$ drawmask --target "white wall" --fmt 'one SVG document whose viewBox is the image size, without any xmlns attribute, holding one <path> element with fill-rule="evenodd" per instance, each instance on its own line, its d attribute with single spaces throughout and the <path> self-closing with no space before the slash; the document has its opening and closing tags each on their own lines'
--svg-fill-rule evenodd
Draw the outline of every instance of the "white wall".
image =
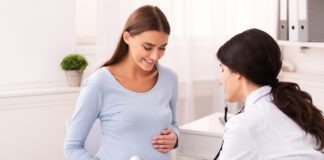
<svg viewBox="0 0 324 160">
<path fill-rule="evenodd" d="M 97 5 L 97 1 L 95 0 L 78 0 L 74 1 L 76 2 L 76 34 L 79 39 L 81 38 L 82 40 L 80 41 L 84 41 L 84 39 L 95 38 L 97 33 L 97 12 L 98 14 Z"/>
<path fill-rule="evenodd" d="M 66 131 L 65 118 L 71 116 L 79 89 L 62 87 L 66 85 L 64 74 L 60 67 L 60 62 L 65 55 L 72 52 L 75 46 L 75 0 L 0 0 L 0 7 L 0 101 L 0 124 L 1 128 L 0 145 L 0 158 L 9 160 L 28 159 L 39 160 L 43 159 L 52 160 L 63 160 L 63 141 Z"/>
<path fill-rule="evenodd" d="M 65 81 L 65 78 L 59 64 L 63 56 L 73 51 L 75 44 L 75 2 L 72 0 L 2 0 L 0 3 L 0 41 L 1 45 L 0 52 L 0 74 L 1 72 L 0 86 L 16 86 L 18 83 L 22 85 L 40 83 L 59 82 Z"/>
</svg>

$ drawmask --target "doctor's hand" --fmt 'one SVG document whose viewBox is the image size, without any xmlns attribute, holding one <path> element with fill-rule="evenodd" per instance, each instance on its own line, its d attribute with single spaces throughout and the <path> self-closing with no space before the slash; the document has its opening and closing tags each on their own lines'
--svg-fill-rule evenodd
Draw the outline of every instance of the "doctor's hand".
<svg viewBox="0 0 324 160">
<path fill-rule="evenodd" d="M 176 143 L 177 139 L 177 134 L 173 131 L 169 129 L 164 129 L 161 133 L 161 135 L 153 137 L 152 141 L 153 147 L 161 152 L 166 153 L 172 150 L 174 147 Z"/>
</svg>

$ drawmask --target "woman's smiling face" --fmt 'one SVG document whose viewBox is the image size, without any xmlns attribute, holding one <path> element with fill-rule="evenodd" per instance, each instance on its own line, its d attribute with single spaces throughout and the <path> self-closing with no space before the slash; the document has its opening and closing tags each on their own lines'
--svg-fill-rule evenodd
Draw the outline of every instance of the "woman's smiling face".
<svg viewBox="0 0 324 160">
<path fill-rule="evenodd" d="M 154 67 L 154 66 L 158 61 L 164 54 L 168 41 L 168 39 L 169 35 L 161 31 L 146 31 L 142 33 L 134 36 L 130 36 L 129 32 L 124 32 L 123 36 L 124 40 L 128 45 L 129 48 L 128 53 L 129 58 L 131 58 L 138 67 L 145 71 L 151 71 Z"/>
</svg>

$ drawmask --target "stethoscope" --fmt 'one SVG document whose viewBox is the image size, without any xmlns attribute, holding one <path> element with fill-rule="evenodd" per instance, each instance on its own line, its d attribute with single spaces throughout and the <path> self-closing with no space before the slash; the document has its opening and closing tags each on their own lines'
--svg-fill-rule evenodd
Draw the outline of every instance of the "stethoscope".
<svg viewBox="0 0 324 160">
<path fill-rule="evenodd" d="M 227 120 L 228 106 L 226 102 L 225 101 L 224 114 L 224 121 L 226 124 Z M 221 151 L 223 146 L 224 140 L 223 140 L 220 148 L 217 154 L 214 159 L 215 160 L 217 160 L 219 158 L 220 154 Z"/>
<path fill-rule="evenodd" d="M 225 101 L 224 114 L 224 121 L 226 124 L 227 121 L 228 107 L 227 103 Z M 222 150 L 223 145 L 224 141 L 223 141 L 219 150 L 217 154 L 214 159 L 215 160 L 217 160 L 219 158 L 221 150 Z M 243 112 L 245 107 L 244 105 L 241 110 L 235 114 L 239 114 Z"/>
<path fill-rule="evenodd" d="M 225 105 L 224 110 L 224 122 L 226 123 L 228 119 L 227 120 L 228 109 L 227 100 L 226 95 L 227 97 L 226 92 L 226 81 L 229 76 L 232 72 L 230 72 L 226 77 L 224 81 L 224 97 L 225 95 L 224 101 Z M 214 159 L 215 160 L 217 160 L 220 155 L 220 153 L 222 149 L 224 141 L 223 140 L 220 148 L 217 154 Z"/>
<path fill-rule="evenodd" d="M 224 120 L 226 124 L 227 121 L 227 117 L 228 107 L 226 102 L 226 98 L 225 97 L 225 101 L 224 114 Z M 224 141 L 224 139 L 219 150 L 215 158 L 213 159 L 216 160 L 217 160 L 220 155 L 220 153 L 222 149 Z M 255 102 L 257 101 L 266 95 L 268 94 L 262 94 L 264 95 L 260 95 L 255 101 Z M 245 105 L 244 105 L 239 112 L 235 113 L 238 114 L 239 114 L 243 112 L 245 107 Z"/>
<path fill-rule="evenodd" d="M 231 73 L 227 75 L 224 81 L 224 97 L 225 95 L 224 101 L 225 105 L 224 110 L 224 122 L 226 123 L 228 119 L 227 120 L 228 111 L 228 107 L 226 95 L 226 81 L 230 74 L 234 72 L 229 72 Z M 215 160 L 217 160 L 219 158 L 221 150 L 222 150 L 223 145 L 224 141 L 223 141 L 219 150 L 217 154 L 214 159 Z M 244 105 L 241 110 L 236 114 L 238 114 L 242 112 L 243 112 L 244 109 Z"/>
<path fill-rule="evenodd" d="M 230 72 L 226 77 L 224 81 L 224 97 L 225 95 L 224 102 L 225 105 L 224 110 L 224 121 L 226 124 L 227 120 L 228 108 L 226 94 L 227 93 L 226 90 L 226 82 L 227 78 L 234 72 Z"/>
</svg>

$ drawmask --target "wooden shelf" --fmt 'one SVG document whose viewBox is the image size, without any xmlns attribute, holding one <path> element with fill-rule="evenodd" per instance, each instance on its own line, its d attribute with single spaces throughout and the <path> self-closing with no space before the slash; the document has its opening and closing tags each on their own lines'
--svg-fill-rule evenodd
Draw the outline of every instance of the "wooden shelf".
<svg viewBox="0 0 324 160">
<path fill-rule="evenodd" d="M 278 45 L 280 46 L 284 46 L 299 47 L 302 49 L 313 48 L 317 48 L 324 49 L 324 42 L 299 42 L 289 41 L 277 40 Z"/>
</svg>

